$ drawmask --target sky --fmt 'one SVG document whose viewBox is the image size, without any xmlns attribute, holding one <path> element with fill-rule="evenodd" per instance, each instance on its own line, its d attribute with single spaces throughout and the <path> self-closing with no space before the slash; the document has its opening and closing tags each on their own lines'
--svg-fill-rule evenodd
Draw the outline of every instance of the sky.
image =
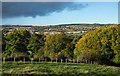
<svg viewBox="0 0 120 76">
<path fill-rule="evenodd" d="M 25 25 L 42 26 L 52 25 L 67 24 L 92 24 L 96 23 L 103 24 L 117 24 L 118 22 L 118 2 L 3 2 L 2 5 L 2 24 L 5 25 Z"/>
</svg>

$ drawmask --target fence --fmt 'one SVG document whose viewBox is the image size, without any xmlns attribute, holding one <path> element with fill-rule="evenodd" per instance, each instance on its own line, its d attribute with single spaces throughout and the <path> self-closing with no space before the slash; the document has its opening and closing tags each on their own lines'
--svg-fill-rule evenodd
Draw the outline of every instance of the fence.
<svg viewBox="0 0 120 76">
<path fill-rule="evenodd" d="M 28 61 L 32 64 L 34 62 L 49 62 L 53 63 L 54 62 L 59 63 L 57 62 L 64 63 L 81 63 L 94 64 L 99 64 L 97 62 L 88 60 L 82 60 L 82 61 L 78 59 L 74 59 L 70 60 L 66 59 L 60 59 L 58 60 L 57 58 L 54 60 L 51 59 L 50 61 L 48 58 L 48 61 L 46 57 L 44 60 L 39 58 L 37 59 L 39 60 L 34 60 L 32 57 L 29 61 L 27 58 L 27 61 L 26 58 L 24 58 L 21 60 L 16 60 L 15 56 L 13 59 L 9 60 L 7 60 L 4 56 L 2 59 L 3 63 L 5 63 L 7 61 L 19 62 L 19 61 L 24 63 L 28 62 Z"/>
</svg>

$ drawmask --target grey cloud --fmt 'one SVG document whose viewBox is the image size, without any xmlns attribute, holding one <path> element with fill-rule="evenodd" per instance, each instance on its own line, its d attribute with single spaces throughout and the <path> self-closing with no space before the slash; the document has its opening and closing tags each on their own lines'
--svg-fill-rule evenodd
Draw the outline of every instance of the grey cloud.
<svg viewBox="0 0 120 76">
<path fill-rule="evenodd" d="M 49 15 L 54 12 L 60 12 L 64 10 L 70 10 L 68 11 L 73 10 L 79 10 L 86 7 L 87 5 L 72 3 L 74 2 L 3 2 L 2 7 L 2 14 L 3 18 L 7 18 L 14 17 L 22 16 L 29 17 L 27 16 L 36 17 L 37 15 L 41 16 L 45 16 Z"/>
</svg>

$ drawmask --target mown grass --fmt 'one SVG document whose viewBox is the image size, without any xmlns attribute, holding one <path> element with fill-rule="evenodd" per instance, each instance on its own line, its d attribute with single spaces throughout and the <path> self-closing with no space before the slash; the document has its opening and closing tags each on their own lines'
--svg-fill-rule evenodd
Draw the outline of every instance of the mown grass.
<svg viewBox="0 0 120 76">
<path fill-rule="evenodd" d="M 83 33 L 72 33 L 69 35 L 77 35 L 80 36 L 85 34 Z"/>
<path fill-rule="evenodd" d="M 3 72 L 2 76 L 120 76 L 120 67 L 111 66 L 99 65 L 90 64 L 78 63 L 53 63 L 47 62 L 49 63 L 42 62 L 38 63 L 38 62 L 32 64 L 27 62 L 28 63 L 24 63 L 20 62 L 22 63 L 18 62 L 20 63 L 14 62 L 16 63 L 12 62 L 7 62 L 3 64 L 2 67 L 2 74 Z"/>
</svg>

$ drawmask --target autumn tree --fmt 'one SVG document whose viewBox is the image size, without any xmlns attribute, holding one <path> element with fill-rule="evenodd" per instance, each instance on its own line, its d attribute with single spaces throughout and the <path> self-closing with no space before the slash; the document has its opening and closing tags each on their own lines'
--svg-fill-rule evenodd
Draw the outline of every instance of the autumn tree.
<svg viewBox="0 0 120 76">
<path fill-rule="evenodd" d="M 114 25 L 116 26 L 105 28 L 100 28 L 95 30 L 88 33 L 80 39 L 76 45 L 74 46 L 76 47 L 74 51 L 75 56 L 78 58 L 86 60 L 90 60 L 99 61 L 101 63 L 107 64 L 114 63 L 119 64 L 120 62 L 120 47 L 119 49 L 120 43 L 120 25 Z"/>
</svg>

